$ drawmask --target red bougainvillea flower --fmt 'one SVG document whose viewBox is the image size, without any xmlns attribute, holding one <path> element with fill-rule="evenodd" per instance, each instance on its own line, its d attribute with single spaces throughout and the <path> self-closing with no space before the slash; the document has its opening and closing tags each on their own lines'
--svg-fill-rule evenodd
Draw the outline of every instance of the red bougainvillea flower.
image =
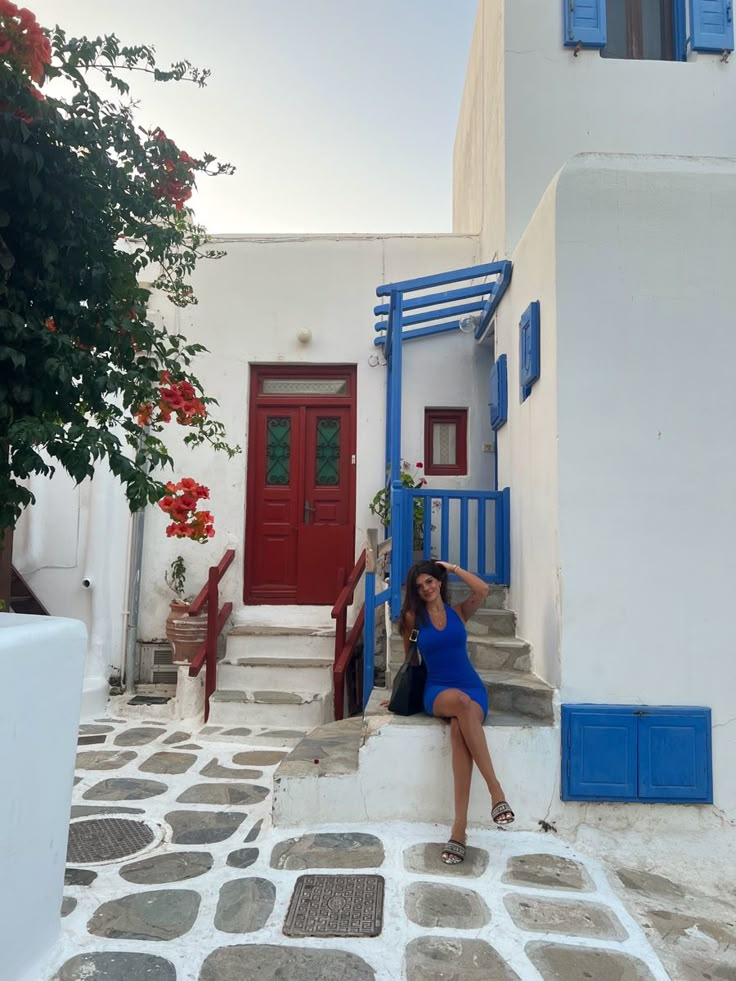
<svg viewBox="0 0 736 981">
<path fill-rule="evenodd" d="M 51 50 L 50 43 L 32 12 L 26 8 L 19 8 L 9 0 L 0 0 L 0 53 L 17 68 L 24 72 L 36 83 L 42 83 L 45 66 L 49 64 L 51 59 Z"/>
<path fill-rule="evenodd" d="M 54 333 L 57 329 L 54 318 L 50 317 L 45 320 L 43 325 L 47 331 Z"/>
<path fill-rule="evenodd" d="M 163 130 L 157 128 L 147 133 L 152 144 L 148 149 L 153 172 L 151 180 L 153 193 L 156 198 L 168 200 L 178 210 L 182 210 L 186 201 L 191 197 L 194 183 L 194 170 L 202 168 L 202 164 L 185 152 L 180 151 L 175 142 L 169 139 Z"/>
</svg>

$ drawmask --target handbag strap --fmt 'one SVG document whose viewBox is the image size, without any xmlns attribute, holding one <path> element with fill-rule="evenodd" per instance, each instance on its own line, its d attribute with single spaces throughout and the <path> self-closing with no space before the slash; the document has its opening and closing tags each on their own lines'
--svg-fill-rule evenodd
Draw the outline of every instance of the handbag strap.
<svg viewBox="0 0 736 981">
<path fill-rule="evenodd" d="M 416 653 L 420 664 L 424 661 L 418 647 L 418 631 L 416 627 L 411 632 L 409 636 L 409 644 L 404 663 L 410 663 Z"/>
</svg>

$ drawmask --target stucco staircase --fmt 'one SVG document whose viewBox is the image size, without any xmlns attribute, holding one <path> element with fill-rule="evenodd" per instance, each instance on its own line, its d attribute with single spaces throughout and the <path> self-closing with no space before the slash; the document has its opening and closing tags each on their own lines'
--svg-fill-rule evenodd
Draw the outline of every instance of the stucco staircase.
<svg viewBox="0 0 736 981">
<path fill-rule="evenodd" d="M 308 730 L 334 719 L 332 673 L 334 658 L 334 627 L 329 608 L 313 607 L 282 607 L 252 607 L 236 615 L 235 624 L 227 636 L 225 657 L 218 664 L 217 688 L 210 700 L 209 723 L 245 726 L 253 725 Z"/>
<path fill-rule="evenodd" d="M 450 822 L 453 809 L 449 727 L 441 721 L 422 714 L 406 718 L 391 715 L 385 708 L 393 678 L 404 657 L 402 640 L 395 627 L 389 639 L 386 662 L 386 688 L 374 688 L 364 716 L 315 727 L 286 757 L 276 770 L 273 815 L 275 825 L 290 826 L 320 819 L 329 822 L 400 820 Z M 559 729 L 556 723 L 555 690 L 532 672 L 530 646 L 516 635 L 516 615 L 505 607 L 506 589 L 493 586 L 483 606 L 468 624 L 470 656 L 489 692 L 489 712 L 484 726 L 498 775 L 517 814 L 515 828 L 535 830 L 559 792 Z M 486 789 L 477 775 L 472 782 L 469 822 L 486 826 L 491 823 Z M 456 602 L 464 594 L 451 590 L 450 602 Z"/>
</svg>

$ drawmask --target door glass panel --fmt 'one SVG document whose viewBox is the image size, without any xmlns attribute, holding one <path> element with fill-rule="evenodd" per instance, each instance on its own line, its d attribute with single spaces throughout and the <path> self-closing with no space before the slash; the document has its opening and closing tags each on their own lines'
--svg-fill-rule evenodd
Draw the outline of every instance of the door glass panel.
<svg viewBox="0 0 736 981">
<path fill-rule="evenodd" d="M 315 485 L 320 486 L 336 486 L 339 482 L 340 438 L 340 418 L 317 418 L 316 432 Z"/>
<path fill-rule="evenodd" d="M 290 477 L 291 423 L 290 417 L 267 417 L 266 463 L 266 485 L 288 485 Z"/>
<path fill-rule="evenodd" d="M 262 393 L 266 395 L 338 395 L 347 393 L 347 379 L 272 378 L 265 378 L 263 382 Z"/>
</svg>

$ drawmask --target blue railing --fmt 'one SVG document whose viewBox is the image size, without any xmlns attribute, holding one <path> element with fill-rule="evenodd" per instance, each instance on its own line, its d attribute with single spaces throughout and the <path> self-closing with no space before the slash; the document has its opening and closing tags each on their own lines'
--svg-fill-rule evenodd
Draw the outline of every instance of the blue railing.
<svg viewBox="0 0 736 981">
<path fill-rule="evenodd" d="M 385 602 L 389 602 L 392 620 L 396 620 L 400 613 L 402 588 L 411 564 L 423 558 L 442 558 L 471 570 L 486 582 L 508 585 L 510 580 L 510 493 L 508 488 L 500 491 L 452 490 L 408 488 L 400 484 L 392 488 L 392 523 L 390 537 L 378 545 L 376 530 L 369 530 L 366 551 L 363 701 L 365 708 L 374 684 L 375 612 Z M 376 569 L 379 558 L 389 555 L 389 584 L 380 593 L 376 593 Z M 423 508 L 415 510 L 415 501 L 421 502 Z M 421 513 L 421 522 L 415 521 L 415 514 Z"/>
<path fill-rule="evenodd" d="M 414 560 L 433 557 L 440 558 L 470 569 L 486 582 L 508 585 L 510 572 L 509 491 L 443 490 L 432 488 L 410 488 L 401 485 L 392 487 L 391 536 L 397 547 L 392 551 L 391 572 L 391 614 L 393 619 L 398 618 L 401 601 L 401 587 Z M 414 516 L 422 509 L 423 519 L 418 523 Z M 415 500 L 423 503 L 423 509 L 415 508 Z"/>
</svg>

